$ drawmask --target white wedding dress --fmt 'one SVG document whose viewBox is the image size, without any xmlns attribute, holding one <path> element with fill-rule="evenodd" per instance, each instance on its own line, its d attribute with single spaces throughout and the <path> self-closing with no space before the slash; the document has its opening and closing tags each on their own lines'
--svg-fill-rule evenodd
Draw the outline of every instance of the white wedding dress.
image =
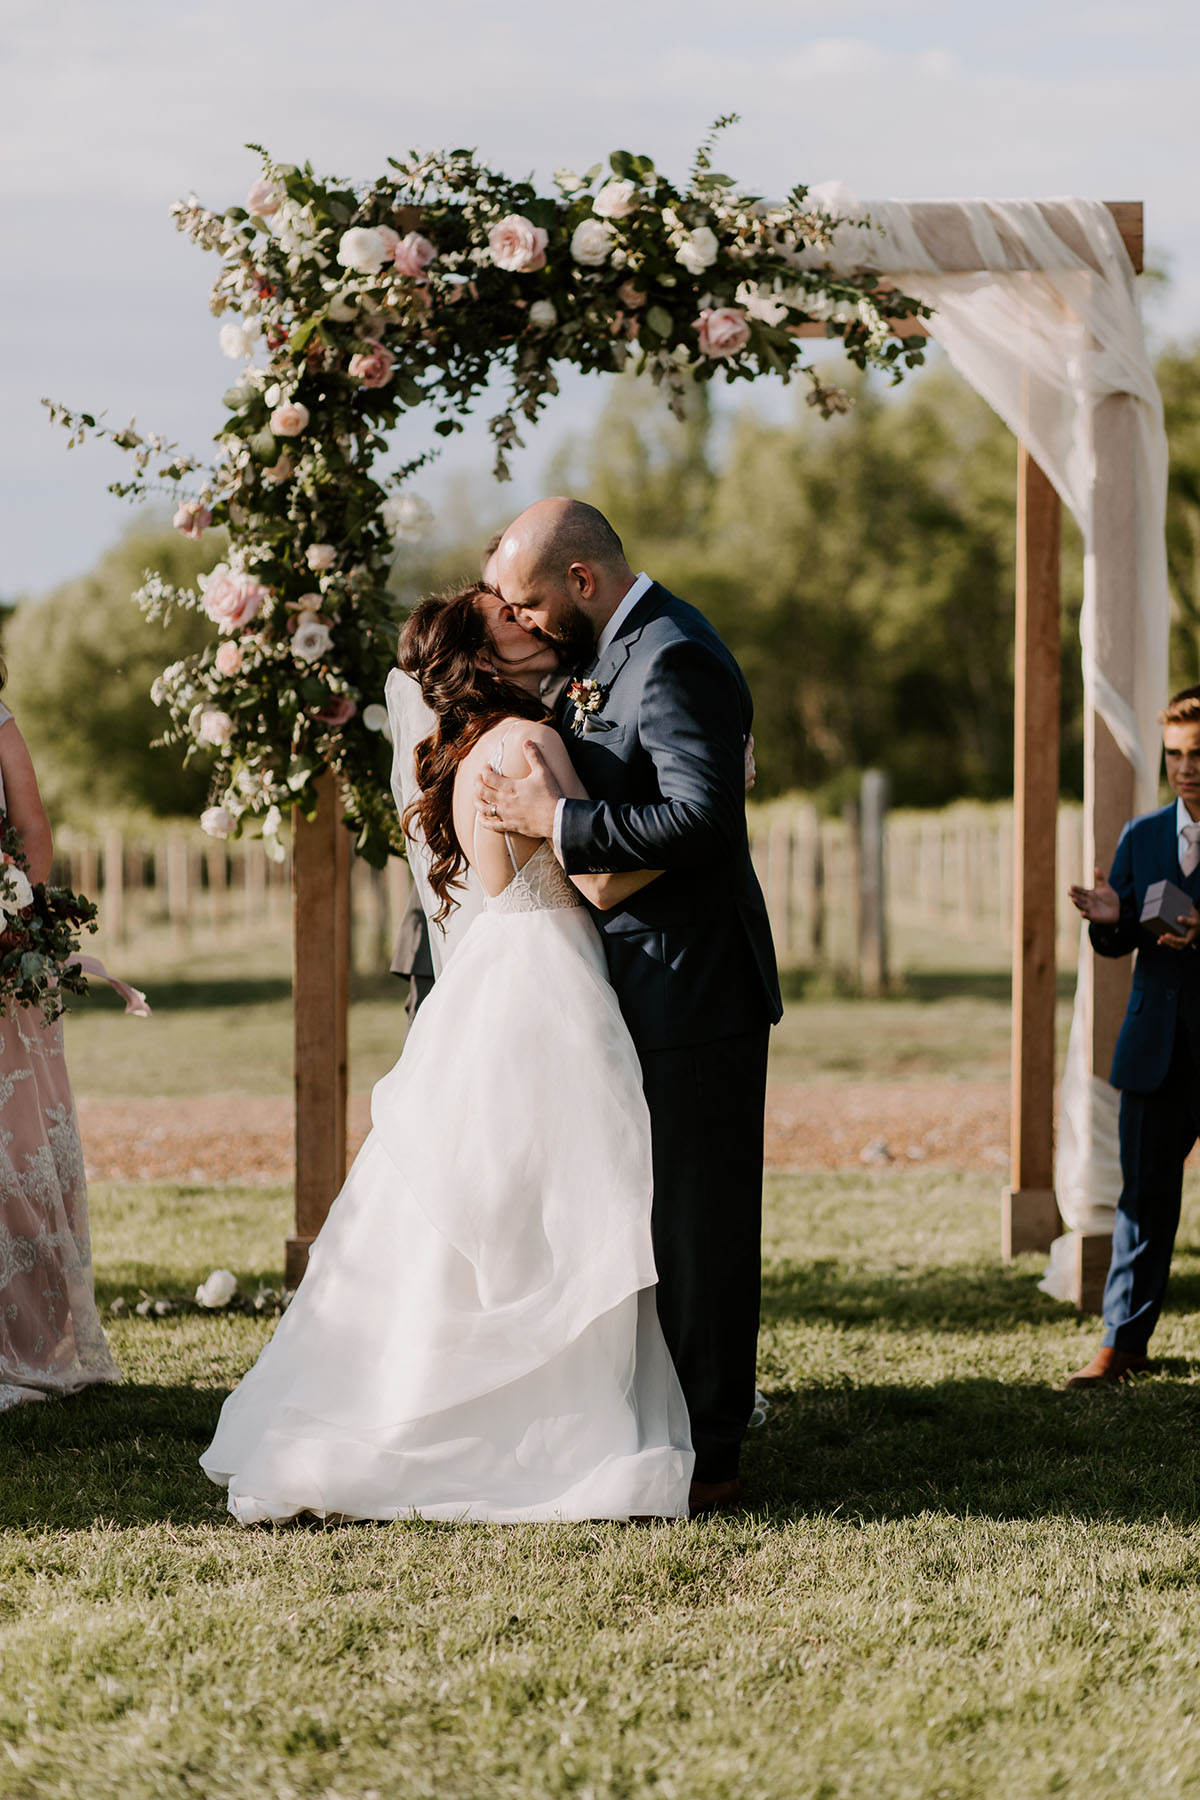
<svg viewBox="0 0 1200 1800">
<path fill-rule="evenodd" d="M 598 933 L 546 843 L 473 922 L 414 1021 L 401 1059 L 372 1092 L 372 1129 L 311 1252 L 304 1282 L 257 1363 L 226 1402 L 202 1468 L 229 1491 L 229 1509 L 245 1524 L 311 1514 L 338 1518 L 530 1521 L 685 1515 L 693 1458 L 684 1399 L 655 1313 L 649 1122 L 637 1058 L 608 979 Z"/>
</svg>

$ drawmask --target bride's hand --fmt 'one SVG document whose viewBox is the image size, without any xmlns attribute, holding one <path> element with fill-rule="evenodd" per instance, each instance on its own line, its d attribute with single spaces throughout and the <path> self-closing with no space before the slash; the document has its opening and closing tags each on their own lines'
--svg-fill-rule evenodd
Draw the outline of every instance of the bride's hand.
<svg viewBox="0 0 1200 1800">
<path fill-rule="evenodd" d="M 475 804 L 480 823 L 490 829 L 535 839 L 552 839 L 557 804 L 564 791 L 535 743 L 527 740 L 522 747 L 529 766 L 529 775 L 519 779 L 485 768 L 476 779 Z"/>
</svg>

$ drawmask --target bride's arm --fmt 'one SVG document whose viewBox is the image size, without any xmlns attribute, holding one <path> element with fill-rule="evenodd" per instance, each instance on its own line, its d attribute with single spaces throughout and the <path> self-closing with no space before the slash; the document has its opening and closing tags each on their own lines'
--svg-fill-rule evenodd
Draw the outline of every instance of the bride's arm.
<svg viewBox="0 0 1200 1800">
<path fill-rule="evenodd" d="M 535 744 L 566 798 L 586 800 L 590 798 L 574 767 L 561 737 L 551 726 L 544 724 L 529 724 L 519 738 L 514 731 L 511 750 L 506 754 L 504 774 L 520 779 L 529 773 L 529 765 L 520 746 L 527 741 Z M 572 883 L 589 902 L 600 910 L 612 910 L 665 872 L 656 868 L 618 873 L 582 873 L 568 876 Z"/>
</svg>

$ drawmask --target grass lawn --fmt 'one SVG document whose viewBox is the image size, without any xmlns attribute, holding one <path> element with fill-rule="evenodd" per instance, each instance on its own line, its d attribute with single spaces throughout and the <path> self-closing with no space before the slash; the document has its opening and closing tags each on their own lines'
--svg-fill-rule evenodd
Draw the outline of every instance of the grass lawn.
<svg viewBox="0 0 1200 1800">
<path fill-rule="evenodd" d="M 1164 1365 L 1123 1393 L 1063 1394 L 1054 1385 L 1094 1342 L 1094 1329 L 1035 1291 L 1036 1262 L 1005 1269 L 995 1262 L 993 1180 L 886 1171 L 770 1181 L 761 1379 L 773 1412 L 748 1445 L 746 1516 L 665 1527 L 466 1528 L 415 1524 L 240 1531 L 195 1465 L 225 1395 L 270 1329 L 255 1318 L 114 1319 L 112 1336 L 126 1386 L 0 1417 L 0 1795 L 21 1800 L 266 1796 L 274 1800 L 659 1796 L 666 1800 L 950 1800 L 1200 1794 L 1197 1716 L 1200 1636 L 1200 1187 L 1191 1185 L 1170 1305 L 1154 1345 Z M 215 1263 L 274 1278 L 290 1200 L 284 1191 L 111 1187 L 93 1192 L 100 1297 L 190 1289 Z"/>
</svg>

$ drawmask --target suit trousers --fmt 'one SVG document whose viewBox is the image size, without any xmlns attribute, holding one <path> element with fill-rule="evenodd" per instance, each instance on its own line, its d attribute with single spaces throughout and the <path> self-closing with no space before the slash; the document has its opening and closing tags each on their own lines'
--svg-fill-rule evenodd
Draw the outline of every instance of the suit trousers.
<svg viewBox="0 0 1200 1800">
<path fill-rule="evenodd" d="M 1200 1068 L 1185 1025 L 1178 1024 L 1167 1078 L 1157 1090 L 1146 1097 L 1123 1091 L 1120 1104 L 1120 1148 L 1123 1184 L 1114 1225 L 1112 1253 L 1103 1300 L 1104 1345 L 1136 1353 L 1144 1352 L 1156 1324 L 1166 1292 L 1172 1253 L 1180 1216 L 1184 1161 L 1200 1133 Z"/>
<path fill-rule="evenodd" d="M 769 1026 L 765 1024 L 707 1044 L 639 1051 L 651 1120 L 654 1188 L 652 1227 L 658 1275 L 657 1304 L 660 1321 L 688 1406 L 696 1455 L 695 1480 L 721 1482 L 737 1476 L 740 1446 L 753 1407 L 761 1280 L 761 1228 L 765 1091 Z"/>
</svg>

